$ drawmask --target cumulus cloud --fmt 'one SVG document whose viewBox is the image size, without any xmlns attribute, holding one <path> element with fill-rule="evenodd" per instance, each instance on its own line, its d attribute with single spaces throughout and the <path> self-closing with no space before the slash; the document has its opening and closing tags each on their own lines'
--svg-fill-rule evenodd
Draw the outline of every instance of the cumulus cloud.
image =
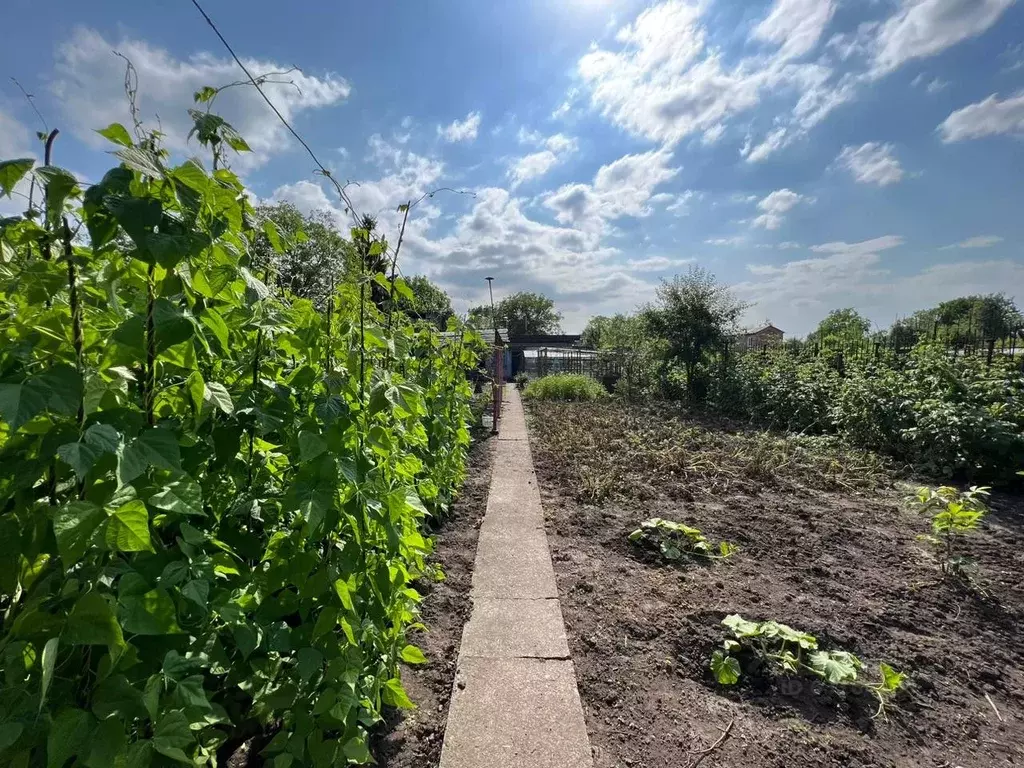
<svg viewBox="0 0 1024 768">
<path fill-rule="evenodd" d="M 205 86 L 219 87 L 239 80 L 241 74 L 234 61 L 203 52 L 182 59 L 144 41 L 122 38 L 111 41 L 96 31 L 81 26 L 57 49 L 54 78 L 50 86 L 78 137 L 93 147 L 106 146 L 107 141 L 93 132 L 115 121 L 131 127 L 128 102 L 123 89 L 125 62 L 111 53 L 113 48 L 129 58 L 138 72 L 139 87 L 137 101 L 141 116 L 149 128 L 157 128 L 156 115 L 167 146 L 178 153 L 197 153 L 199 146 L 186 140 L 193 123 L 186 110 L 193 106 L 193 93 Z M 234 161 L 242 168 L 253 168 L 294 145 L 292 138 L 252 87 L 240 86 L 227 89 L 218 96 L 213 109 L 235 127 L 253 150 Z M 331 72 L 319 77 L 294 71 L 268 81 L 263 88 L 289 122 L 306 112 L 339 104 L 347 98 L 351 88 L 345 79 Z M 253 73 L 283 72 L 289 67 L 276 61 L 247 58 L 242 60 Z"/>
<path fill-rule="evenodd" d="M 900 8 L 880 26 L 874 42 L 873 72 L 877 75 L 891 72 L 907 61 L 932 56 L 964 40 L 975 37 L 989 29 L 1015 0 L 902 0 Z"/>
<path fill-rule="evenodd" d="M 632 271 L 643 272 L 665 272 L 694 262 L 693 258 L 681 259 L 674 259 L 662 256 L 656 256 L 643 259 L 631 259 L 626 262 L 627 267 Z"/>
<path fill-rule="evenodd" d="M 992 247 L 1004 241 L 1003 237 L 992 235 L 978 235 L 950 245 L 945 246 L 940 250 L 963 249 L 979 249 Z"/>
<path fill-rule="evenodd" d="M 675 176 L 680 169 L 669 167 L 673 152 L 666 147 L 648 152 L 624 156 L 598 170 L 591 184 L 577 183 L 565 185 L 544 199 L 544 205 L 554 211 L 557 220 L 564 224 L 574 224 L 591 231 L 603 231 L 607 222 L 625 216 L 643 217 L 650 213 L 649 201 L 657 187 Z"/>
<path fill-rule="evenodd" d="M 938 128 L 944 142 L 948 143 L 1001 134 L 1024 136 L 1024 90 L 1002 101 L 995 93 L 980 102 L 965 107 L 950 114 Z"/>
<path fill-rule="evenodd" d="M 507 174 L 511 180 L 513 188 L 528 180 L 542 176 L 560 163 L 577 150 L 577 139 L 559 133 L 544 139 L 539 134 L 527 132 L 520 128 L 519 141 L 545 147 L 540 150 L 515 159 L 511 162 Z"/>
<path fill-rule="evenodd" d="M 751 224 L 755 227 L 760 227 L 770 230 L 775 230 L 779 228 L 784 220 L 785 215 L 806 197 L 785 188 L 774 191 L 758 202 L 757 207 L 762 213 L 755 218 Z"/>
<path fill-rule="evenodd" d="M 462 120 L 456 120 L 444 127 L 438 127 L 438 132 L 448 143 L 452 143 L 465 141 L 470 142 L 477 138 L 481 120 L 481 114 L 478 112 L 471 112 Z"/>
<path fill-rule="evenodd" d="M 906 174 L 895 154 L 894 145 L 875 142 L 869 142 L 857 147 L 851 146 L 844 147 L 837 159 L 838 164 L 848 170 L 858 183 L 871 184 L 882 187 L 900 182 Z"/>
</svg>

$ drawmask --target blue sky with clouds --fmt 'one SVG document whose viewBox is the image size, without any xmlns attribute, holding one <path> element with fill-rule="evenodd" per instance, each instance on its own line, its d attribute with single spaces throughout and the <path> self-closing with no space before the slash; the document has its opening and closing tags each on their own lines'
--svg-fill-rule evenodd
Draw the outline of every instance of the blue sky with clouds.
<svg viewBox="0 0 1024 768">
<path fill-rule="evenodd" d="M 439 193 L 415 207 L 403 248 L 405 273 L 425 273 L 448 290 L 460 310 L 485 298 L 484 275 L 495 275 L 497 295 L 521 289 L 540 290 L 555 298 L 572 332 L 594 314 L 628 311 L 650 298 L 659 280 L 697 264 L 708 267 L 752 304 L 746 319 L 751 326 L 769 319 L 791 334 L 805 334 L 832 308 L 855 305 L 878 324 L 963 293 L 1004 291 L 1024 300 L 1024 218 L 1021 214 L 1024 141 L 1024 4 L 1009 0 L 685 0 L 560 0 L 319 3 L 206 0 L 205 7 L 246 63 L 259 73 L 299 68 L 267 92 L 339 178 L 358 182 L 348 188 L 359 211 L 378 214 L 386 231 L 397 232 L 399 204 L 442 186 L 467 190 L 470 194 Z M 93 129 L 127 119 L 121 52 L 132 60 L 139 73 L 139 107 L 146 124 L 163 128 L 169 148 L 182 157 L 199 151 L 186 140 L 192 91 L 237 80 L 241 74 L 191 3 L 55 2 L 8 0 L 4 15 L 9 34 L 0 56 L 0 73 L 19 79 L 50 126 L 62 129 L 54 160 L 88 180 L 100 177 L 110 161 Z M 250 89 L 226 91 L 217 106 L 255 149 L 232 162 L 258 197 L 329 210 L 343 227 L 348 221 L 332 191 L 311 174 L 312 164 Z M 6 76 L 0 84 L 0 158 L 38 154 L 39 119 Z M 0 201 L 0 213 L 23 207 L 17 198 Z"/>
</svg>

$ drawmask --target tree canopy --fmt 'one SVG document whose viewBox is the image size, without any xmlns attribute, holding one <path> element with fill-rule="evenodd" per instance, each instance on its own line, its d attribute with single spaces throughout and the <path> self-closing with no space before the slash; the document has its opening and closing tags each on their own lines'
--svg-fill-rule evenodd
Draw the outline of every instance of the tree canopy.
<svg viewBox="0 0 1024 768">
<path fill-rule="evenodd" d="M 852 308 L 832 310 L 819 324 L 816 330 L 807 336 L 807 340 L 824 344 L 840 342 L 847 343 L 861 341 L 868 335 L 871 325 L 870 321 Z"/>
<path fill-rule="evenodd" d="M 562 314 L 556 311 L 553 300 L 539 293 L 523 291 L 509 295 L 495 304 L 493 322 L 490 306 L 480 305 L 469 309 L 469 323 L 479 328 L 491 328 L 493 324 L 500 328 L 507 328 L 511 335 L 551 334 L 559 332 Z"/>
<path fill-rule="evenodd" d="M 685 275 L 677 275 L 671 280 L 664 280 L 657 290 L 657 301 L 643 312 L 649 329 L 667 343 L 665 365 L 676 363 L 685 368 L 687 392 L 692 400 L 701 401 L 705 395 L 704 376 L 701 370 L 713 351 L 723 349 L 736 329 L 738 319 L 748 305 L 737 298 L 728 287 L 718 282 L 713 274 L 696 266 Z"/>
<path fill-rule="evenodd" d="M 410 316 L 429 321 L 441 329 L 445 328 L 449 318 L 454 315 L 450 298 L 443 290 L 423 275 L 415 275 L 404 280 L 413 293 L 413 302 L 403 298 L 399 299 L 398 308 Z"/>
</svg>

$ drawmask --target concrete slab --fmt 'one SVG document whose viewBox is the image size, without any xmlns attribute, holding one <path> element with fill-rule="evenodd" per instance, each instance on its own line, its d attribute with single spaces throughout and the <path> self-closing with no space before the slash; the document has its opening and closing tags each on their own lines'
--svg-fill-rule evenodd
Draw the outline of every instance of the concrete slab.
<svg viewBox="0 0 1024 768">
<path fill-rule="evenodd" d="M 517 391 L 507 387 L 505 408 L 495 454 L 487 508 L 478 540 L 472 587 L 473 612 L 463 632 L 456 683 L 449 709 L 440 768 L 593 768 L 589 742 L 568 647 L 544 525 L 540 495 L 529 449 L 524 415 Z"/>
<path fill-rule="evenodd" d="M 591 752 L 571 661 L 548 661 L 532 659 L 497 659 L 468 657 L 459 662 L 440 763 L 441 768 L 592 768 Z"/>
<path fill-rule="evenodd" d="M 543 530 L 510 531 L 506 529 L 481 529 L 474 568 L 471 596 L 475 599 L 484 597 L 501 598 L 558 598 L 552 563 Z"/>
<path fill-rule="evenodd" d="M 460 657 L 568 659 L 569 651 L 559 601 L 555 599 L 522 599 L 518 600 L 479 598 L 473 601 L 472 619 L 465 626 L 462 638 Z"/>
</svg>

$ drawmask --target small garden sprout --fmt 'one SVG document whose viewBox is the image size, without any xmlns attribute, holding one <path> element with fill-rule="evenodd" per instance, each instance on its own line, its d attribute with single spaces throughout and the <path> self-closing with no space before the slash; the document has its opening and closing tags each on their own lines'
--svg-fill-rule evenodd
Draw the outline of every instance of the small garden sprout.
<svg viewBox="0 0 1024 768">
<path fill-rule="evenodd" d="M 629 540 L 639 546 L 658 551 L 666 561 L 678 561 L 690 557 L 696 557 L 710 559 L 726 559 L 736 552 L 737 547 L 729 542 L 721 541 L 717 546 L 713 546 L 699 529 L 661 518 L 652 518 L 641 523 L 641 526 L 629 535 Z"/>
<path fill-rule="evenodd" d="M 942 570 L 944 574 L 965 578 L 975 565 L 972 559 L 957 552 L 958 537 L 976 530 L 988 509 L 982 499 L 989 496 L 989 487 L 974 486 L 962 492 L 952 486 L 942 486 L 935 489 L 921 487 L 912 498 L 921 511 L 935 512 L 932 521 L 932 535 L 923 537 L 943 551 Z"/>
<path fill-rule="evenodd" d="M 863 661 L 854 654 L 840 650 L 826 650 L 819 648 L 817 637 L 774 621 L 755 622 L 746 620 L 736 613 L 723 618 L 722 624 L 730 630 L 733 636 L 724 640 L 721 648 L 714 651 L 710 663 L 710 668 L 717 682 L 723 685 L 732 685 L 738 683 L 742 670 L 738 656 L 748 653 L 778 674 L 789 675 L 809 674 L 831 685 L 858 687 L 871 692 L 879 700 L 875 717 L 883 713 L 887 699 L 902 686 L 905 676 L 884 662 L 879 665 L 880 679 L 877 683 L 862 680 Z"/>
</svg>

